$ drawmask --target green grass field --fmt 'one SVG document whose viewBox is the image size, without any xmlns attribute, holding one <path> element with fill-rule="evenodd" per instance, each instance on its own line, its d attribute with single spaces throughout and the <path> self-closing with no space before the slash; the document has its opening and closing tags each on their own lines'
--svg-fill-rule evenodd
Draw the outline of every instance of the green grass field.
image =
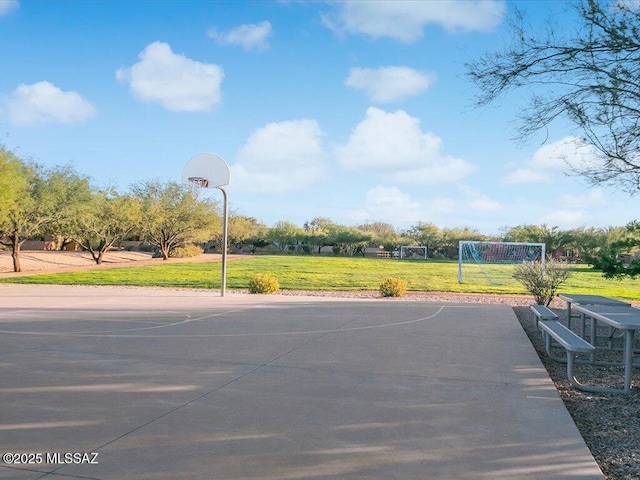
<svg viewBox="0 0 640 480">
<path fill-rule="evenodd" d="M 482 276 L 470 274 L 462 285 L 457 282 L 457 261 L 413 260 L 301 256 L 248 256 L 229 261 L 227 269 L 227 285 L 229 289 L 246 289 L 250 278 L 257 273 L 270 273 L 279 279 L 281 290 L 340 291 L 378 290 L 380 282 L 390 276 L 406 279 L 410 291 L 432 291 L 474 293 L 527 294 L 518 283 L 512 282 L 508 285 L 492 285 Z M 220 288 L 220 262 L 203 262 L 199 263 L 174 263 L 126 268 L 100 269 L 86 271 L 2 278 L 0 283 L 151 286 L 195 288 Z M 599 294 L 629 300 L 640 300 L 640 280 L 610 280 L 603 278 L 601 274 L 584 265 L 575 265 L 571 279 L 559 289 L 566 292 Z M 504 270 L 510 271 L 513 266 L 493 265 L 486 268 L 504 277 Z"/>
</svg>

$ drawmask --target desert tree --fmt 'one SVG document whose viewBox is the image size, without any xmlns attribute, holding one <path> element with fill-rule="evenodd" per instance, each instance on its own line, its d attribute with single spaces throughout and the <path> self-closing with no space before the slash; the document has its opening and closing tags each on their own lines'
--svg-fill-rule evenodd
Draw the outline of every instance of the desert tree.
<svg viewBox="0 0 640 480">
<path fill-rule="evenodd" d="M 550 18 L 542 29 L 529 25 L 527 16 L 518 10 L 511 17 L 509 39 L 502 50 L 488 53 L 465 66 L 468 76 L 479 89 L 475 106 L 484 106 L 494 103 L 509 92 L 515 91 L 529 98 L 520 115 L 518 137 L 523 140 L 529 139 L 536 133 L 545 131 L 557 119 L 568 121 L 575 129 L 577 145 L 591 145 L 596 154 L 587 156 L 584 160 L 570 163 L 569 168 L 595 185 L 609 184 L 636 194 L 640 188 L 640 9 L 637 2 L 621 0 L 575 0 L 567 7 L 571 11 L 557 17 L 563 18 L 561 25 Z"/>
<path fill-rule="evenodd" d="M 305 244 L 309 249 L 309 253 L 313 253 L 314 251 L 319 254 L 323 246 L 332 245 L 331 233 L 335 231 L 336 225 L 332 220 L 326 217 L 316 217 L 309 221 L 305 222 L 303 226 L 304 233 L 302 237 Z"/>
<path fill-rule="evenodd" d="M 503 235 L 503 241 L 510 242 L 519 242 L 542 243 L 546 244 L 546 253 L 555 259 L 571 246 L 574 237 L 570 231 L 560 229 L 558 226 L 548 226 L 547 224 L 535 225 L 526 224 L 520 225 L 506 229 Z"/>
<path fill-rule="evenodd" d="M 175 182 L 148 181 L 132 186 L 132 196 L 139 201 L 142 212 L 142 219 L 139 226 L 142 236 L 152 245 L 158 248 L 164 261 L 168 259 L 173 249 L 188 243 L 205 242 L 214 237 L 217 231 L 221 229 L 222 221 L 217 202 L 206 198 L 197 188 L 179 184 Z"/>
<path fill-rule="evenodd" d="M 129 194 L 122 194 L 113 188 L 95 191 L 83 204 L 75 217 L 67 221 L 66 236 L 70 236 L 85 250 L 89 252 L 97 265 L 101 264 L 105 255 L 114 245 L 134 232 L 142 222 L 142 210 L 140 200 Z"/>
<path fill-rule="evenodd" d="M 384 222 L 373 222 L 371 223 L 363 224 L 356 227 L 361 231 L 370 234 L 372 238 L 368 246 L 377 247 L 382 246 L 385 250 L 390 251 L 397 250 L 400 246 L 400 237 L 398 233 L 392 225 Z"/>
<path fill-rule="evenodd" d="M 581 261 L 586 257 L 600 250 L 608 244 L 612 236 L 617 232 L 624 231 L 624 227 L 611 227 L 607 228 L 585 227 L 579 227 L 566 231 L 566 237 L 567 241 L 565 245 L 565 250 L 572 253 L 570 259 Z"/>
<path fill-rule="evenodd" d="M 279 249 L 283 253 L 296 248 L 303 232 L 299 227 L 291 222 L 285 221 L 279 221 L 267 230 L 266 239 Z"/>
<path fill-rule="evenodd" d="M 20 260 L 21 246 L 29 239 L 46 233 L 53 225 L 76 214 L 78 208 L 90 195 L 89 180 L 75 172 L 71 167 L 60 166 L 48 169 L 36 164 L 24 162 L 3 147 L 0 152 L 0 183 L 9 182 L 7 190 L 3 190 L 0 211 L 0 243 L 11 248 L 14 272 L 22 271 Z"/>
<path fill-rule="evenodd" d="M 411 239 L 415 244 L 427 247 L 427 252 L 429 256 L 433 257 L 441 248 L 443 246 L 444 240 L 442 233 L 438 227 L 432 223 L 419 222 L 410 227 L 405 233 L 405 236 Z"/>
<path fill-rule="evenodd" d="M 255 251 L 255 243 L 261 244 L 260 240 L 264 240 L 267 230 L 266 226 L 253 217 L 231 213 L 229 217 L 228 238 L 229 245 L 234 245 L 238 250 L 248 245 L 252 246 L 252 251 Z M 221 235 L 218 243 L 222 243 Z"/>
<path fill-rule="evenodd" d="M 458 257 L 460 241 L 488 241 L 492 239 L 482 234 L 478 230 L 468 227 L 457 227 L 455 228 L 443 228 L 441 231 L 441 243 L 439 246 L 439 252 L 446 258 L 454 259 Z"/>
<path fill-rule="evenodd" d="M 364 256 L 366 246 L 371 243 L 373 236 L 370 232 L 365 232 L 355 227 L 339 226 L 332 236 L 336 246 L 341 253 L 347 256 L 353 256 L 356 254 L 360 254 Z"/>
<path fill-rule="evenodd" d="M 0 145 L 0 192 L 3 192 L 0 196 L 0 226 L 9 220 L 11 212 L 15 209 L 19 199 L 26 189 L 26 183 L 28 172 L 27 166 L 12 152 L 6 149 Z"/>
</svg>

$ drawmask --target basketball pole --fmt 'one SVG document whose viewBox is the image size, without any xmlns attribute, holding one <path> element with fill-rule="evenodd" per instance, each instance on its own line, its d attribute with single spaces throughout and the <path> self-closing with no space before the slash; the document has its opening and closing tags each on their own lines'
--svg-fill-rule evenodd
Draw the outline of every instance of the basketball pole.
<svg viewBox="0 0 640 480">
<path fill-rule="evenodd" d="M 222 253 L 222 257 L 221 288 L 221 296 L 224 297 L 226 293 L 226 271 L 227 255 L 228 233 L 228 196 L 226 190 L 222 187 L 216 187 L 223 192 L 223 230 Z"/>
</svg>

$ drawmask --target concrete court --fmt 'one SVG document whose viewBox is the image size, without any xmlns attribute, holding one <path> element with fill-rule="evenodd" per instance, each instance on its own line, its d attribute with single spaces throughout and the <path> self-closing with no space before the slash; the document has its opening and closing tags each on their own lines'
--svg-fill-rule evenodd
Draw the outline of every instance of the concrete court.
<svg viewBox="0 0 640 480">
<path fill-rule="evenodd" d="M 14 466 L 0 461 L 0 479 L 32 480 L 97 479 L 190 479 L 271 480 L 294 479 L 604 479 L 510 307 L 502 305 L 446 304 L 380 299 L 370 300 L 230 294 L 223 298 L 212 292 L 152 289 L 0 285 L 0 453 L 43 453 L 42 463 Z M 80 460 L 89 463 L 65 464 L 64 457 L 47 459 L 46 453 L 99 453 Z"/>
</svg>

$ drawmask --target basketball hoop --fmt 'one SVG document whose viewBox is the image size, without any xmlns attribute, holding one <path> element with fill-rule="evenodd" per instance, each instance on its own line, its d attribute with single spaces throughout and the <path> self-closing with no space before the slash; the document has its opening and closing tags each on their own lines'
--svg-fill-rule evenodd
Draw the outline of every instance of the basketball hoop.
<svg viewBox="0 0 640 480">
<path fill-rule="evenodd" d="M 189 183 L 195 186 L 196 186 L 204 188 L 208 187 L 209 182 L 207 178 L 201 177 L 197 177 L 193 176 L 195 177 L 188 177 L 188 179 Z"/>
<path fill-rule="evenodd" d="M 191 158 L 187 163 L 183 169 L 181 178 L 183 184 L 189 184 L 195 187 L 204 188 L 212 188 L 219 189 L 223 195 L 223 234 L 222 249 L 221 296 L 225 297 L 226 287 L 226 264 L 228 237 L 228 197 L 224 186 L 228 185 L 230 180 L 230 171 L 228 166 L 224 160 L 215 154 L 207 153 L 201 153 Z"/>
<path fill-rule="evenodd" d="M 224 160 L 215 154 L 203 153 L 192 157 L 184 167 L 182 173 L 182 181 L 183 183 L 204 188 L 217 188 L 223 186 L 228 185 L 230 180 L 230 171 L 228 166 Z"/>
</svg>

